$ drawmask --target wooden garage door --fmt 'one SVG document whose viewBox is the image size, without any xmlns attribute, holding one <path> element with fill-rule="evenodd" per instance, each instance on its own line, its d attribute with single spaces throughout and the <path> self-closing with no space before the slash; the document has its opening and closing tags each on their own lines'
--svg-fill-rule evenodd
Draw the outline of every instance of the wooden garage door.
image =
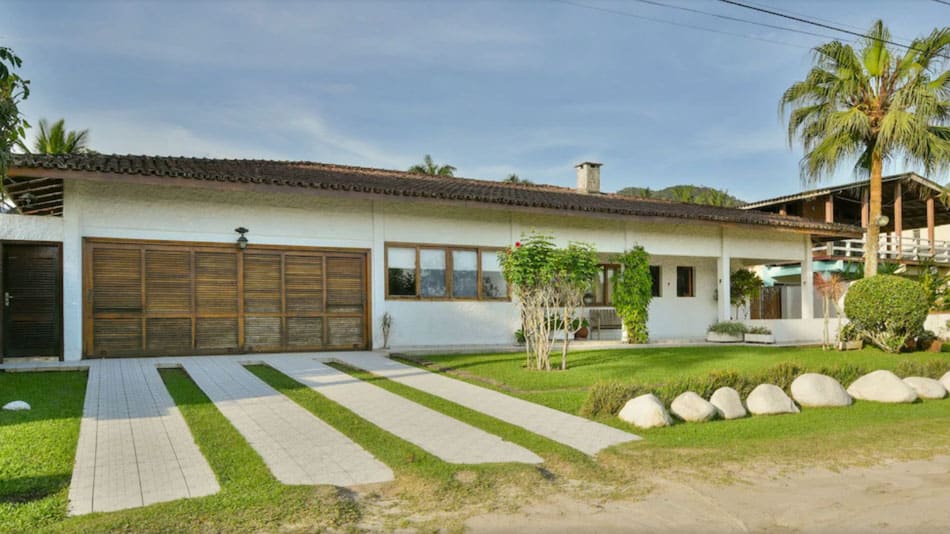
<svg viewBox="0 0 950 534">
<path fill-rule="evenodd" d="M 368 337 L 366 252 L 253 246 L 242 252 L 233 245 L 190 244 L 89 240 L 85 247 L 86 318 L 85 355 L 99 357 L 355 349 L 366 348 Z"/>
</svg>

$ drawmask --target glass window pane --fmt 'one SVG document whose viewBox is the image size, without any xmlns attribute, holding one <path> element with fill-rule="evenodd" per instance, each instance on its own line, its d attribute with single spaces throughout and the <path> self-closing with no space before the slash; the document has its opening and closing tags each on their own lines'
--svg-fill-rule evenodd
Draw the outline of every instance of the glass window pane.
<svg viewBox="0 0 950 534">
<path fill-rule="evenodd" d="M 389 248 L 387 252 L 388 254 L 388 287 L 389 295 L 394 296 L 416 296 L 415 249 L 409 248 Z"/>
<path fill-rule="evenodd" d="M 604 301 L 603 301 L 605 305 L 612 305 L 612 298 L 614 289 L 613 286 L 615 276 L 617 272 L 617 268 L 613 267 L 606 267 L 606 292 Z"/>
<path fill-rule="evenodd" d="M 507 287 L 496 252 L 492 251 L 486 251 L 481 254 L 482 284 L 482 298 L 503 298 L 507 297 Z"/>
<path fill-rule="evenodd" d="M 442 297 L 446 296 L 446 253 L 444 249 L 422 249 L 420 252 L 420 265 L 421 269 L 420 276 L 420 289 L 422 297 Z"/>
<path fill-rule="evenodd" d="M 398 248 L 394 247 L 388 249 L 388 265 L 390 268 L 411 269 L 415 269 L 415 248 Z"/>
<path fill-rule="evenodd" d="M 604 271 L 602 268 L 598 270 L 598 274 L 593 283 L 594 305 L 603 305 L 605 296 L 604 293 Z"/>
<path fill-rule="evenodd" d="M 452 271 L 453 286 L 452 293 L 454 297 L 469 298 L 477 297 L 477 253 L 473 251 L 456 250 L 452 252 Z"/>
</svg>

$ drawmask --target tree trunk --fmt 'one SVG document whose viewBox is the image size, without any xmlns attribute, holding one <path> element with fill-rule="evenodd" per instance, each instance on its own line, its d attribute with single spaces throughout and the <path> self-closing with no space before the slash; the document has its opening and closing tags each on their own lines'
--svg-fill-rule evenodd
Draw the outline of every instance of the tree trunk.
<svg viewBox="0 0 950 534">
<path fill-rule="evenodd" d="M 879 240 L 880 230 L 879 220 L 882 214 L 882 158 L 877 150 L 872 150 L 871 161 L 869 207 L 869 216 L 866 232 L 865 255 L 865 269 L 864 274 L 866 278 L 876 275 L 878 271 Z"/>
<path fill-rule="evenodd" d="M 569 332 L 570 328 L 568 311 L 568 307 L 565 305 L 563 317 L 563 328 L 564 338 L 562 348 L 561 363 L 560 370 L 566 370 L 566 365 L 569 342 Z"/>
</svg>

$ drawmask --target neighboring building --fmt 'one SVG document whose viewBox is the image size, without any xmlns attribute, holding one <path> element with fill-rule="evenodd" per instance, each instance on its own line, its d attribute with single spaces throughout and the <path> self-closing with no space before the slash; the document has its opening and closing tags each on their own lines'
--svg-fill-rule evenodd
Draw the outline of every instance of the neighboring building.
<svg viewBox="0 0 950 534">
<path fill-rule="evenodd" d="M 533 229 L 553 236 L 560 246 L 571 240 L 590 242 L 603 254 L 604 270 L 591 307 L 610 305 L 610 257 L 637 244 L 645 246 L 660 281 L 650 311 L 649 333 L 655 340 L 701 339 L 709 323 L 730 317 L 729 274 L 740 266 L 799 261 L 811 257 L 813 246 L 831 240 L 861 237 L 857 227 L 776 214 L 615 196 L 599 192 L 600 164 L 578 164 L 578 189 L 426 176 L 395 171 L 313 163 L 102 155 L 50 156 L 16 156 L 5 185 L 20 214 L 0 214 L 0 242 L 3 276 L 2 356 L 58 355 L 69 361 L 89 357 L 358 349 L 381 347 L 380 321 L 387 312 L 392 318 L 391 346 L 511 345 L 520 318 L 499 270 L 497 254 Z M 810 296 L 801 298 L 802 319 L 770 322 L 779 340 L 814 340 L 820 336 Z"/>
</svg>

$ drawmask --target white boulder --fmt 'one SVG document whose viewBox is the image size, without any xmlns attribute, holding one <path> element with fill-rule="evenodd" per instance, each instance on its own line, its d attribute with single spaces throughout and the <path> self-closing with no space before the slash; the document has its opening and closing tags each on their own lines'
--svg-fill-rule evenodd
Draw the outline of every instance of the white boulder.
<svg viewBox="0 0 950 534">
<path fill-rule="evenodd" d="M 948 392 L 945 386 L 939 381 L 934 379 L 923 377 L 908 377 L 903 379 L 903 382 L 915 390 L 918 396 L 923 399 L 942 399 L 947 396 Z"/>
<path fill-rule="evenodd" d="M 725 419 L 734 419 L 746 417 L 748 414 L 739 394 L 736 390 L 730 387 L 721 387 L 714 392 L 709 400 L 712 405 L 716 407 L 721 417 Z"/>
<path fill-rule="evenodd" d="M 910 403 L 916 401 L 918 397 L 917 392 L 911 387 L 905 383 L 895 374 L 886 370 L 877 370 L 859 378 L 846 390 L 852 397 L 862 400 L 891 403 Z"/>
<path fill-rule="evenodd" d="M 943 375 L 940 380 L 941 384 L 949 391 L 950 391 L 950 371 L 949 371 Z"/>
<path fill-rule="evenodd" d="M 620 419 L 641 428 L 650 428 L 668 426 L 672 424 L 672 419 L 661 401 L 654 394 L 645 394 L 628 401 L 618 415 Z"/>
<path fill-rule="evenodd" d="M 688 422 L 704 422 L 712 420 L 716 416 L 717 412 L 716 407 L 694 392 L 688 391 L 676 397 L 671 404 L 670 411 L 675 415 L 681 419 Z"/>
<path fill-rule="evenodd" d="M 13 401 L 6 404 L 3 407 L 4 410 L 16 411 L 29 410 L 31 409 L 30 405 L 23 401 Z"/>
<path fill-rule="evenodd" d="M 803 406 L 814 407 L 833 407 L 848 406 L 852 404 L 853 400 L 840 383 L 830 376 L 813 373 L 807 373 L 795 378 L 790 387 L 792 396 L 796 402 Z"/>
<path fill-rule="evenodd" d="M 790 413 L 799 413 L 799 409 L 791 398 L 780 387 L 770 384 L 759 384 L 750 394 L 746 400 L 746 404 L 748 411 L 754 415 L 768 415 Z"/>
</svg>

